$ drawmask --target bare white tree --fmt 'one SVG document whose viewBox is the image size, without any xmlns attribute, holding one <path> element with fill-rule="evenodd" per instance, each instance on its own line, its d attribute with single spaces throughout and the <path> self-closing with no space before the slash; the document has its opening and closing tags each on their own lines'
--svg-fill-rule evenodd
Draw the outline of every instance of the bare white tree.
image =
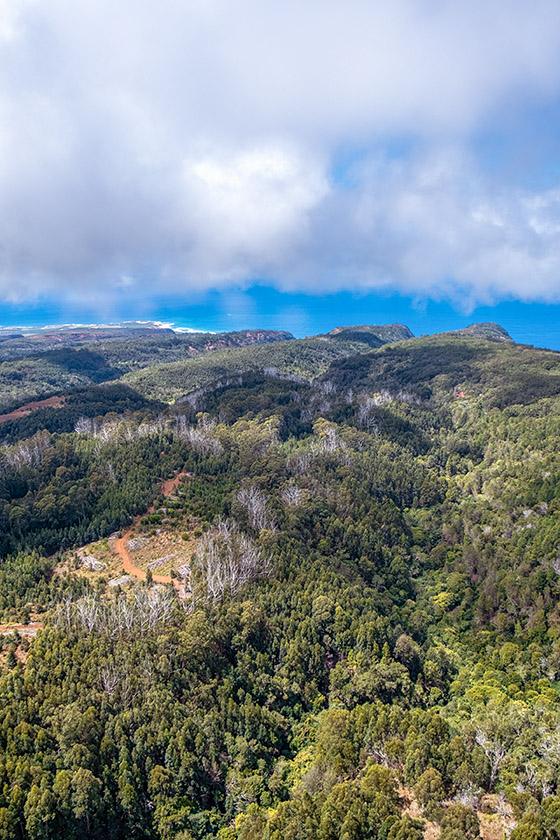
<svg viewBox="0 0 560 840">
<path fill-rule="evenodd" d="M 241 488 L 238 492 L 237 499 L 247 509 L 249 525 L 256 530 L 261 530 L 265 528 L 272 530 L 274 527 L 274 523 L 267 509 L 268 499 L 265 493 L 256 486 L 252 485 Z"/>
<path fill-rule="evenodd" d="M 175 434 L 188 442 L 193 450 L 201 454 L 208 454 L 219 455 L 223 451 L 223 447 L 219 440 L 207 429 L 188 426 L 186 424 L 185 418 L 182 416 L 177 418 Z"/>
<path fill-rule="evenodd" d="M 289 507 L 297 507 L 303 502 L 303 490 L 295 484 L 288 484 L 281 490 L 281 499 L 284 504 Z"/>
<path fill-rule="evenodd" d="M 75 425 L 74 430 L 78 434 L 90 436 L 103 443 L 110 443 L 114 441 L 129 443 L 140 437 L 158 434 L 167 428 L 168 420 L 161 415 L 152 420 L 145 420 L 140 423 L 122 416 L 116 419 L 100 421 L 90 418 L 80 417 Z"/>
<path fill-rule="evenodd" d="M 203 587 L 209 600 L 221 600 L 228 593 L 234 596 L 248 583 L 258 577 L 269 575 L 271 568 L 271 560 L 251 538 L 241 532 L 233 521 L 222 521 L 202 538 L 197 547 L 194 562 L 201 574 Z"/>
<path fill-rule="evenodd" d="M 121 678 L 114 664 L 108 664 L 101 670 L 100 677 L 100 682 L 103 690 L 108 696 L 112 696 L 115 692 L 117 688 Z"/>
<path fill-rule="evenodd" d="M 94 430 L 94 419 L 85 417 L 80 417 L 76 422 L 74 428 L 75 433 L 80 434 L 93 434 Z"/>
<path fill-rule="evenodd" d="M 460 788 L 453 798 L 453 800 L 474 810 L 477 810 L 479 805 L 479 798 L 476 789 L 471 785 Z"/>
<path fill-rule="evenodd" d="M 67 596 L 58 606 L 54 622 L 56 626 L 63 630 L 68 631 L 73 627 L 74 604 L 71 598 Z"/>
<path fill-rule="evenodd" d="M 45 431 L 40 431 L 28 440 L 18 442 L 12 446 L 6 446 L 2 447 L 2 457 L 1 462 L 4 472 L 9 471 L 17 471 L 25 466 L 37 466 L 41 464 L 45 458 L 53 449 L 53 447 L 49 433 Z"/>
<path fill-rule="evenodd" d="M 159 623 L 167 623 L 171 617 L 175 604 L 176 600 L 172 591 L 156 587 L 149 589 L 141 587 L 136 587 L 134 591 L 133 600 L 135 611 L 145 632 L 154 630 Z"/>
<path fill-rule="evenodd" d="M 374 411 L 378 404 L 373 397 L 365 397 L 360 399 L 358 406 L 358 421 L 362 427 L 369 432 L 378 435 L 378 427 L 375 418 Z"/>
<path fill-rule="evenodd" d="M 311 450 L 307 449 L 290 457 L 288 461 L 288 468 L 293 472 L 297 474 L 304 474 L 308 472 L 312 461 L 312 455 Z"/>
<path fill-rule="evenodd" d="M 130 596 L 124 593 L 113 599 L 100 600 L 94 595 L 87 595 L 74 602 L 67 600 L 60 605 L 55 620 L 58 626 L 68 631 L 76 630 L 90 634 L 95 633 L 113 638 L 120 638 L 134 636 L 142 636 L 155 631 L 158 625 L 169 623 L 177 603 L 174 591 L 165 588 L 136 586 Z"/>
<path fill-rule="evenodd" d="M 100 616 L 99 611 L 99 605 L 95 595 L 87 595 L 80 599 L 76 604 L 76 608 L 77 618 L 82 627 L 90 634 L 95 630 Z"/>
<path fill-rule="evenodd" d="M 317 387 L 322 393 L 326 395 L 334 393 L 337 390 L 332 380 L 323 380 L 317 383 Z"/>
<path fill-rule="evenodd" d="M 492 790 L 496 780 L 499 768 L 506 755 L 506 750 L 505 745 L 502 740 L 496 737 L 491 737 L 482 730 L 477 730 L 475 737 L 476 743 L 482 748 L 490 764 L 490 789 Z"/>
<path fill-rule="evenodd" d="M 325 429 L 321 439 L 320 449 L 324 452 L 330 454 L 335 452 L 343 446 L 342 442 L 334 426 L 328 425 Z"/>
<path fill-rule="evenodd" d="M 311 423 L 314 416 L 314 412 L 313 408 L 308 405 L 301 409 L 301 421 L 304 423 Z"/>
</svg>

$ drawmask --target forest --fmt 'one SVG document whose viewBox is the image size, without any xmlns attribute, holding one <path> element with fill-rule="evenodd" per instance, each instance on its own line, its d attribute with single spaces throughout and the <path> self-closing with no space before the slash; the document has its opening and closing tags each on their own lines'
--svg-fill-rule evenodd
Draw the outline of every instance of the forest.
<svg viewBox="0 0 560 840">
<path fill-rule="evenodd" d="M 264 330 L 252 330 L 218 334 L 210 333 L 184 334 L 165 329 L 138 329 L 130 328 L 107 330 L 102 329 L 64 330 L 58 333 L 4 340 L 0 340 L 0 409 L 7 412 L 29 401 L 88 387 L 92 384 L 119 380 L 125 373 L 157 363 L 181 360 L 220 349 L 241 347 L 270 342 L 283 341 L 293 338 L 290 333 Z"/>
<path fill-rule="evenodd" d="M 81 354 L 87 376 L 56 385 L 64 401 L 0 424 L 0 840 L 102 839 L 192 840 L 559 840 L 560 829 L 560 353 L 516 344 L 496 325 L 477 325 L 465 331 L 415 338 L 399 325 L 350 327 L 298 342 L 288 336 L 241 348 L 233 338 L 193 354 L 166 333 L 63 348 L 63 354 Z M 37 370 L 52 364 L 52 349 L 4 361 L 20 373 L 15 407 L 37 396 Z M 124 533 L 137 563 L 146 562 L 144 577 L 124 576 L 114 546 Z M 176 357 L 155 358 L 158 340 Z M 144 340 L 143 364 L 128 364 Z M 154 575 L 169 568 L 168 583 L 155 583 Z"/>
</svg>

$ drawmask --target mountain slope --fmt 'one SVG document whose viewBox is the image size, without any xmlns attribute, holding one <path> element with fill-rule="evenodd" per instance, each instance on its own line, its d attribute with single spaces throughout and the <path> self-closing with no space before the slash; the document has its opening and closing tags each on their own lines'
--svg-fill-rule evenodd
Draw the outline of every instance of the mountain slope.
<svg viewBox="0 0 560 840">
<path fill-rule="evenodd" d="M 169 330 L 128 328 L 121 330 L 68 330 L 57 333 L 29 337 L 14 345 L 8 340 L 0 346 L 0 391 L 0 412 L 6 412 L 26 402 L 97 383 L 119 378 L 129 371 L 140 369 L 159 362 L 173 361 L 225 349 L 291 340 L 293 336 L 289 332 L 262 330 L 251 330 L 214 334 L 207 333 L 178 334 Z M 93 332 L 97 339 L 90 344 Z"/>
<path fill-rule="evenodd" d="M 337 327 L 326 334 L 330 337 L 340 338 L 344 340 L 360 340 L 370 344 L 370 346 L 381 346 L 382 344 L 405 340 L 413 337 L 413 333 L 406 326 L 397 323 L 385 325 L 365 325 Z M 380 344 L 374 344 L 376 339 Z"/>
<path fill-rule="evenodd" d="M 505 329 L 498 324 L 491 322 L 479 323 L 472 324 L 461 330 L 455 331 L 459 334 L 468 335 L 475 337 L 486 338 L 487 340 L 498 341 L 506 341 L 511 342 L 513 341 Z"/>
<path fill-rule="evenodd" d="M 251 349 L 219 353 L 203 359 L 192 359 L 166 365 L 155 365 L 141 372 L 127 375 L 124 381 L 147 397 L 164 401 L 171 402 L 202 388 L 206 388 L 243 373 L 268 371 L 273 376 L 277 375 L 310 381 L 325 372 L 333 360 L 347 358 L 373 347 L 380 347 L 391 341 L 412 337 L 408 327 L 398 325 L 347 327 L 337 328 L 324 336 L 317 336 Z"/>
<path fill-rule="evenodd" d="M 110 393 L 117 411 L 80 420 L 74 432 L 13 440 L 0 450 L 0 834 L 11 840 L 137 838 L 144 840 L 419 840 L 557 839 L 560 831 L 560 354 L 467 334 L 406 339 L 377 349 L 327 337 L 224 351 L 128 374 L 179 395 L 196 380 L 210 383 L 197 412 L 187 401 L 169 407 L 147 402 L 121 384 L 93 388 Z M 143 557 L 144 582 L 124 576 L 114 534 L 134 526 L 126 549 Z M 174 588 L 150 584 L 148 571 L 172 568 Z M 268 368 L 275 360 L 292 379 L 284 380 Z"/>
<path fill-rule="evenodd" d="M 363 391 L 401 393 L 412 399 L 426 400 L 431 398 L 439 400 L 452 400 L 457 389 L 463 396 L 482 397 L 487 406 L 503 407 L 510 404 L 526 404 L 560 392 L 560 353 L 516 344 L 507 340 L 502 342 L 480 337 L 471 333 L 457 332 L 413 339 L 334 362 L 323 376 L 335 389 L 356 388 Z"/>
<path fill-rule="evenodd" d="M 334 360 L 347 357 L 368 348 L 368 343 L 341 341 L 319 337 L 313 337 L 257 347 L 235 349 L 215 352 L 206 356 L 160 365 L 154 365 L 138 372 L 130 373 L 123 377 L 124 382 L 147 397 L 167 402 L 172 402 L 197 390 L 206 388 L 250 372 L 267 372 L 273 376 L 279 375 L 297 379 L 311 380 L 325 371 Z"/>
</svg>

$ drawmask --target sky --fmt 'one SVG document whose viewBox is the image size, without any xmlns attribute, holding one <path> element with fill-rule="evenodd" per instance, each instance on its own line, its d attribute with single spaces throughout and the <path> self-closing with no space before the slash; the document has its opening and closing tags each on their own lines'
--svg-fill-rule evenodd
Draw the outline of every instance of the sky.
<svg viewBox="0 0 560 840">
<path fill-rule="evenodd" d="M 560 4 L 553 0 L 344 0 L 118 0 L 0 0 L 0 325 L 155 318 L 197 328 L 218 329 L 276 325 L 300 334 L 322 331 L 340 323 L 402 321 L 418 333 L 462 326 L 475 320 L 501 321 L 517 340 L 560 348 Z"/>
</svg>

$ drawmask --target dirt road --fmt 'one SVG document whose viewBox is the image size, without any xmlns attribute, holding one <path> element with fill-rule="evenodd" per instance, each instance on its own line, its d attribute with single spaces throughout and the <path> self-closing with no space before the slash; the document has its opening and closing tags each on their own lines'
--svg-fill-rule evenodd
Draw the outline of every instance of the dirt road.
<svg viewBox="0 0 560 840">
<path fill-rule="evenodd" d="M 133 525 L 119 538 L 115 541 L 115 550 L 122 560 L 123 568 L 126 573 L 140 580 L 145 580 L 147 576 L 145 571 L 134 565 L 129 551 L 127 547 L 127 543 L 130 538 L 132 531 L 144 514 L 134 520 Z M 153 583 L 167 584 L 171 582 L 181 598 L 184 597 L 184 584 L 168 575 L 153 573 L 152 577 Z M 166 497 L 170 495 L 178 486 L 185 473 L 183 471 L 173 478 L 162 482 L 161 487 L 162 494 Z M 147 512 L 152 512 L 153 508 Z"/>
<path fill-rule="evenodd" d="M 115 550 L 121 558 L 125 572 L 141 580 L 146 580 L 146 572 L 134 565 L 127 547 L 127 542 L 130 537 L 133 528 L 141 517 L 137 517 L 130 529 L 115 541 Z M 0 624 L 0 636 L 17 632 L 23 637 L 33 638 L 39 630 L 43 629 L 43 622 L 35 620 L 25 624 Z M 180 598 L 186 597 L 185 587 L 183 583 L 169 575 L 155 574 L 151 577 L 155 583 L 167 584 L 172 583 Z M 182 472 L 173 478 L 162 482 L 161 488 L 164 498 L 168 496 L 177 488 L 182 478 L 189 473 Z"/>
<path fill-rule="evenodd" d="M 132 529 L 130 529 L 115 541 L 115 550 L 122 560 L 123 568 L 126 573 L 135 577 L 141 580 L 145 580 L 147 576 L 146 572 L 133 564 L 130 554 L 127 547 L 127 543 L 132 533 Z M 172 576 L 153 573 L 152 578 L 155 583 L 160 583 L 164 584 L 173 582 Z"/>
</svg>

